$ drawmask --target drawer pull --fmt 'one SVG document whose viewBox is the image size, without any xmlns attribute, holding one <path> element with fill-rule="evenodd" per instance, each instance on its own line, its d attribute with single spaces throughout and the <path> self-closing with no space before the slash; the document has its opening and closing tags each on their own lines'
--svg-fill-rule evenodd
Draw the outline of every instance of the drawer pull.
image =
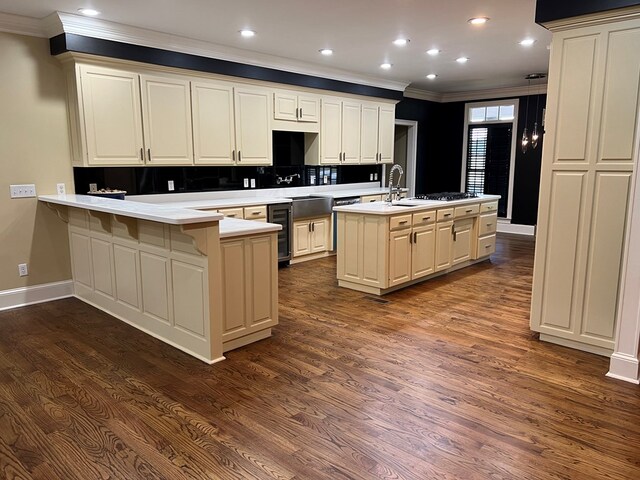
<svg viewBox="0 0 640 480">
<path fill-rule="evenodd" d="M 425 217 L 423 217 L 422 220 L 425 221 L 429 220 L 432 218 L 429 216 Z"/>
<path fill-rule="evenodd" d="M 491 222 L 490 223 L 486 223 L 486 226 L 490 226 L 494 224 Z"/>
<path fill-rule="evenodd" d="M 252 215 L 260 215 L 260 212 L 259 212 L 255 211 L 257 212 L 252 212 Z"/>
<path fill-rule="evenodd" d="M 399 224 L 402 225 L 407 223 L 406 219 L 405 221 L 400 221 Z"/>
<path fill-rule="evenodd" d="M 238 215 L 236 214 L 227 214 L 226 216 L 230 218 L 234 218 Z"/>
<path fill-rule="evenodd" d="M 449 217 L 452 215 L 449 213 L 447 214 L 442 215 L 445 217 Z"/>
<path fill-rule="evenodd" d="M 375 199 L 371 199 L 370 198 L 369 203 L 372 203 L 376 201 Z"/>
<path fill-rule="evenodd" d="M 489 244 L 484 247 L 487 249 L 492 247 L 492 244 Z"/>
<path fill-rule="evenodd" d="M 470 213 L 474 210 L 471 209 L 468 209 L 467 208 L 466 213 Z"/>
</svg>

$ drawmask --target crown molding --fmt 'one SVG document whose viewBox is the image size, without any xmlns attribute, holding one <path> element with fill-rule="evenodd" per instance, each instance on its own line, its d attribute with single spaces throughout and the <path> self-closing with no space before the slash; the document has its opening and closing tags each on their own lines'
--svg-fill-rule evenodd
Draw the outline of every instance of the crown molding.
<svg viewBox="0 0 640 480">
<path fill-rule="evenodd" d="M 39 37 L 46 37 L 47 33 L 43 27 L 41 20 L 35 18 L 10 14 L 0 12 L 0 32 L 4 32 L 23 35 Z"/>
<path fill-rule="evenodd" d="M 637 19 L 640 18 L 640 6 L 635 6 L 627 7 L 574 17 L 542 23 L 544 27 L 553 32 L 557 32 L 579 28 Z"/>
<path fill-rule="evenodd" d="M 404 97 L 430 101 L 440 103 L 444 103 L 505 98 L 543 94 L 547 94 L 547 83 L 528 86 L 508 87 L 472 91 L 445 93 L 434 92 L 412 88 L 410 87 L 405 90 Z"/>
<path fill-rule="evenodd" d="M 391 81 L 336 69 L 332 69 L 281 57 L 263 54 L 160 32 L 63 12 L 56 12 L 45 19 L 46 30 L 50 38 L 63 33 L 72 34 L 182 53 L 217 59 L 300 74 L 398 91 L 403 91 L 409 83 Z"/>
</svg>

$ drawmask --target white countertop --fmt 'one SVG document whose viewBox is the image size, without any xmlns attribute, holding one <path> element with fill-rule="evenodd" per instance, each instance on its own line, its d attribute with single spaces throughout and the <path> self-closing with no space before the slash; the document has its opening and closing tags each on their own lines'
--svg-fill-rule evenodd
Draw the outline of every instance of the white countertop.
<svg viewBox="0 0 640 480">
<path fill-rule="evenodd" d="M 219 230 L 221 239 L 239 236 L 243 236 L 271 232 L 276 232 L 282 229 L 282 226 L 277 224 L 262 222 L 225 217 L 224 219 L 219 222 Z"/>
<path fill-rule="evenodd" d="M 44 195 L 37 197 L 41 201 L 56 204 L 130 217 L 163 223 L 178 225 L 218 221 L 223 218 L 223 214 L 195 210 L 186 208 L 179 208 L 167 205 L 160 205 L 106 198 L 98 198 L 88 195 Z"/>
<path fill-rule="evenodd" d="M 333 191 L 313 193 L 312 196 L 319 196 L 333 198 L 337 198 L 358 197 L 370 195 L 388 194 L 389 190 L 388 188 L 371 188 Z M 399 189 L 403 192 L 408 191 L 407 187 Z M 394 187 L 394 192 L 396 191 Z"/>
<path fill-rule="evenodd" d="M 148 203 L 148 205 L 154 205 L 171 207 L 176 208 L 187 208 L 200 210 L 226 208 L 276 204 L 291 203 L 291 198 L 259 197 L 252 197 L 248 198 L 209 199 L 195 200 L 187 200 L 171 202 L 155 203 Z M 135 203 L 146 203 L 146 202 L 135 200 Z"/>
<path fill-rule="evenodd" d="M 332 211 L 378 215 L 391 215 L 415 212 L 427 209 L 445 208 L 477 203 L 499 200 L 500 195 L 481 195 L 477 198 L 472 198 L 460 200 L 450 201 L 418 200 L 405 200 L 394 201 L 391 205 L 385 202 L 375 202 L 334 207 Z"/>
</svg>

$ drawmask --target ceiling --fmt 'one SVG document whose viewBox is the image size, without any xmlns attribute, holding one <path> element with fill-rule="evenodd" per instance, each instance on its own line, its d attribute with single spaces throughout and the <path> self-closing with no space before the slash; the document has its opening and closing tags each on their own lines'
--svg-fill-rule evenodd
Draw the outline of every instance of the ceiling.
<svg viewBox="0 0 640 480">
<path fill-rule="evenodd" d="M 524 75 L 534 72 L 547 72 L 551 34 L 544 28 L 534 23 L 535 0 L 390 0 L 64 0 L 0 0 L 0 12 L 42 19 L 56 11 L 74 13 L 81 7 L 90 7 L 101 11 L 100 19 L 143 28 L 242 50 L 249 59 L 252 52 L 306 63 L 315 71 L 342 71 L 377 79 L 408 84 L 413 88 L 438 93 L 447 93 L 527 85 Z M 472 26 L 466 20 L 478 16 L 490 17 L 490 21 L 482 26 Z M 244 28 L 255 30 L 256 36 L 248 39 L 240 36 L 238 31 Z M 524 48 L 517 43 L 528 36 L 536 40 L 532 47 Z M 400 36 L 410 40 L 406 46 L 398 47 L 391 42 Z M 332 48 L 335 54 L 326 58 L 319 53 L 320 48 Z M 442 53 L 434 57 L 425 54 L 429 48 L 438 48 Z M 458 64 L 455 59 L 461 56 L 469 57 L 467 64 Z M 382 70 L 379 65 L 384 62 L 392 63 L 391 70 Z M 424 78 L 430 72 L 439 75 L 434 81 Z"/>
</svg>

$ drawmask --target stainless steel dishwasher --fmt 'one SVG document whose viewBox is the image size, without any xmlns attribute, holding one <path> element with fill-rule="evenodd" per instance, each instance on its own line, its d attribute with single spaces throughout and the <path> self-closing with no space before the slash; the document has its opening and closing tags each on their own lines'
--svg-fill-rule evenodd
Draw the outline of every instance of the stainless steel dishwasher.
<svg viewBox="0 0 640 480">
<path fill-rule="evenodd" d="M 350 205 L 361 203 L 361 196 L 356 197 L 334 198 L 333 201 L 333 207 L 337 206 L 341 206 Z M 333 238 L 332 251 L 336 251 L 337 247 L 337 216 L 336 212 L 332 212 L 333 218 Z"/>
</svg>

